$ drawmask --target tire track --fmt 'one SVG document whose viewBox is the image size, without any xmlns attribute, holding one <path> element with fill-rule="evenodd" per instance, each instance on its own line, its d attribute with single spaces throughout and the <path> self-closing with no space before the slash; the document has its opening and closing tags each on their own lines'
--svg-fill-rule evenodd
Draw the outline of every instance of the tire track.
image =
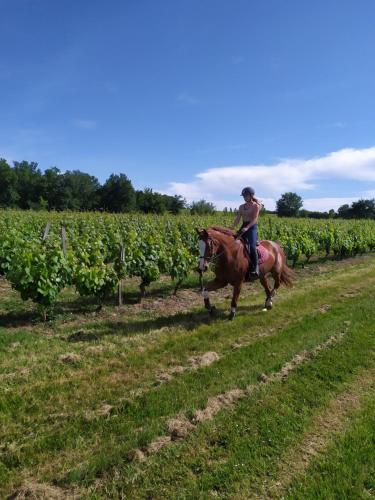
<svg viewBox="0 0 375 500">
<path fill-rule="evenodd" d="M 277 479 L 265 487 L 265 494 L 259 498 L 281 498 L 285 491 L 295 478 L 299 476 L 305 472 L 309 466 L 313 458 L 323 453 L 340 433 L 344 432 L 349 423 L 349 417 L 352 412 L 360 408 L 363 397 L 368 393 L 375 390 L 375 369 L 370 370 L 364 370 L 351 382 L 346 391 L 330 401 L 325 411 L 315 417 L 311 430 L 304 434 L 303 439 L 281 458 L 281 463 L 279 467 Z"/>
<path fill-rule="evenodd" d="M 206 407 L 195 412 L 190 420 L 184 415 L 178 415 L 167 421 L 167 434 L 163 436 L 159 436 L 146 446 L 141 449 L 137 449 L 130 452 L 128 456 L 129 461 L 137 460 L 135 461 L 145 462 L 148 457 L 158 452 L 167 445 L 175 441 L 180 441 L 186 438 L 201 423 L 214 418 L 217 413 L 224 409 L 228 409 L 239 400 L 251 395 L 259 388 L 287 378 L 294 370 L 303 363 L 313 359 L 323 351 L 332 347 L 343 340 L 346 331 L 330 337 L 324 342 L 318 345 L 311 350 L 298 353 L 288 362 L 283 365 L 279 371 L 266 375 L 260 374 L 258 383 L 249 385 L 245 389 L 235 388 L 208 399 Z"/>
</svg>

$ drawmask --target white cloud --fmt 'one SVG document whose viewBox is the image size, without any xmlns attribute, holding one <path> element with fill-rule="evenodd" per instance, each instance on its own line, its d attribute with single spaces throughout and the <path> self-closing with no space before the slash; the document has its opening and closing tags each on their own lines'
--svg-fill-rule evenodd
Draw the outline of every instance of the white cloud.
<svg viewBox="0 0 375 500">
<path fill-rule="evenodd" d="M 373 190 L 368 190 L 363 192 L 362 194 L 362 198 L 366 199 L 370 199 L 375 198 L 375 189 Z"/>
<path fill-rule="evenodd" d="M 177 194 L 186 198 L 189 202 L 204 198 L 212 202 L 219 208 L 222 203 L 229 207 L 229 201 L 232 196 L 234 205 L 239 204 L 241 188 L 247 185 L 252 185 L 264 202 L 267 209 L 275 209 L 275 202 L 282 193 L 290 191 L 296 192 L 301 195 L 301 191 L 319 193 L 319 180 L 331 180 L 334 189 L 334 183 L 340 180 L 360 181 L 370 183 L 375 181 L 375 147 L 365 149 L 343 149 L 324 156 L 310 159 L 284 159 L 273 165 L 258 165 L 232 166 L 212 168 L 197 174 L 192 182 L 183 183 L 179 182 L 171 182 L 165 192 L 172 194 Z M 304 208 L 318 210 L 328 210 L 356 200 L 363 195 L 363 193 L 351 198 L 326 197 L 320 198 L 316 196 L 309 199 L 304 198 Z"/>
<path fill-rule="evenodd" d="M 334 129 L 342 129 L 347 127 L 349 125 L 345 122 L 341 121 L 334 121 L 336 122 L 326 123 L 324 124 L 319 126 L 318 128 L 327 129 L 327 128 L 329 129 L 333 128 Z"/>
<path fill-rule="evenodd" d="M 336 122 L 332 122 L 334 123 L 330 124 L 331 128 L 345 128 L 347 127 L 347 123 L 346 122 L 338 121 Z"/>
<path fill-rule="evenodd" d="M 316 198 L 304 199 L 303 204 L 303 208 L 307 210 L 316 211 L 328 211 L 332 209 L 336 210 L 341 206 L 346 204 L 351 205 L 353 202 L 358 201 L 358 197 L 324 197 L 320 198 Z"/>
<path fill-rule="evenodd" d="M 97 124 L 96 121 L 92 120 L 84 119 L 77 119 L 73 122 L 76 127 L 87 130 L 92 130 L 96 129 Z"/>
<path fill-rule="evenodd" d="M 222 210 L 226 207 L 227 208 L 238 209 L 240 204 L 243 203 L 242 198 L 238 197 L 238 199 L 234 201 L 235 200 L 217 199 L 212 199 L 208 200 L 208 198 L 204 198 L 208 201 L 209 201 L 215 205 L 215 206 L 218 210 Z M 270 210 L 273 210 L 275 206 L 276 202 L 276 200 L 272 198 L 264 198 L 262 197 L 261 201 L 266 208 Z"/>
<path fill-rule="evenodd" d="M 177 101 L 186 104 L 195 104 L 199 103 L 199 100 L 195 97 L 189 94 L 185 93 L 180 93 L 177 97 Z"/>
</svg>

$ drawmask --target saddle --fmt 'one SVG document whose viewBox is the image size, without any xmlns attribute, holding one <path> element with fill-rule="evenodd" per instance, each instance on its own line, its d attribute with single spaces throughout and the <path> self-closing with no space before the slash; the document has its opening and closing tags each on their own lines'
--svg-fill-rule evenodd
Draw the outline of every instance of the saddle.
<svg viewBox="0 0 375 500">
<path fill-rule="evenodd" d="M 268 256 L 268 250 L 261 244 L 262 242 L 258 240 L 256 244 L 257 248 L 258 260 L 258 265 L 261 265 L 267 260 Z M 248 259 L 250 266 L 250 256 L 248 251 L 248 247 L 245 241 L 241 237 L 241 240 L 244 246 L 246 255 Z"/>
</svg>

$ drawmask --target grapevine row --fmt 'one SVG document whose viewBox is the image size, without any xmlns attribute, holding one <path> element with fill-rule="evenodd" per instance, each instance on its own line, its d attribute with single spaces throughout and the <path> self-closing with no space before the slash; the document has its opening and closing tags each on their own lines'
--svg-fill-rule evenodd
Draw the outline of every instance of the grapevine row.
<svg viewBox="0 0 375 500">
<path fill-rule="evenodd" d="M 31 299 L 44 310 L 50 309 L 56 302 L 60 293 L 64 288 L 73 286 L 81 296 L 96 296 L 99 302 L 113 293 L 121 280 L 133 277 L 140 278 L 142 290 L 162 275 L 168 275 L 177 285 L 197 266 L 198 250 L 196 227 L 207 227 L 211 225 L 230 226 L 234 217 L 224 214 L 203 217 L 181 216 L 150 216 L 63 212 L 59 213 L 1 211 L 0 216 L 0 274 L 10 282 L 24 300 Z M 375 250 L 375 221 L 369 220 L 363 221 L 280 219 L 270 216 L 263 216 L 259 223 L 259 239 L 269 239 L 280 242 L 293 266 L 302 260 L 307 261 L 314 255 L 333 255 L 341 258 Z M 62 246 L 62 232 L 65 237 Z"/>
</svg>

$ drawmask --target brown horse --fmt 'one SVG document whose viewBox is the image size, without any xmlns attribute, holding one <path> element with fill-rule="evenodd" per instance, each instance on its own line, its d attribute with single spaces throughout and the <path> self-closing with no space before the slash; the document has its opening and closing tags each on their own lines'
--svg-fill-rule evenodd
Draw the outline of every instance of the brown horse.
<svg viewBox="0 0 375 500">
<path fill-rule="evenodd" d="M 205 306 L 212 315 L 216 308 L 210 303 L 209 292 L 222 288 L 229 284 L 233 285 L 233 294 L 229 319 L 235 318 L 238 298 L 248 270 L 249 264 L 248 254 L 244 242 L 235 238 L 235 233 L 228 229 L 214 226 L 207 229 L 197 230 L 199 237 L 200 260 L 199 267 L 200 272 L 206 271 L 210 263 L 214 264 L 215 279 L 205 285 L 202 292 Z M 282 248 L 278 243 L 264 239 L 258 246 L 260 250 L 259 271 L 259 279 L 265 290 L 266 294 L 265 309 L 272 309 L 272 299 L 281 283 L 291 287 L 294 275 L 293 271 L 287 266 L 285 254 Z M 267 278 L 270 272 L 274 280 L 274 285 L 272 289 Z"/>
</svg>

